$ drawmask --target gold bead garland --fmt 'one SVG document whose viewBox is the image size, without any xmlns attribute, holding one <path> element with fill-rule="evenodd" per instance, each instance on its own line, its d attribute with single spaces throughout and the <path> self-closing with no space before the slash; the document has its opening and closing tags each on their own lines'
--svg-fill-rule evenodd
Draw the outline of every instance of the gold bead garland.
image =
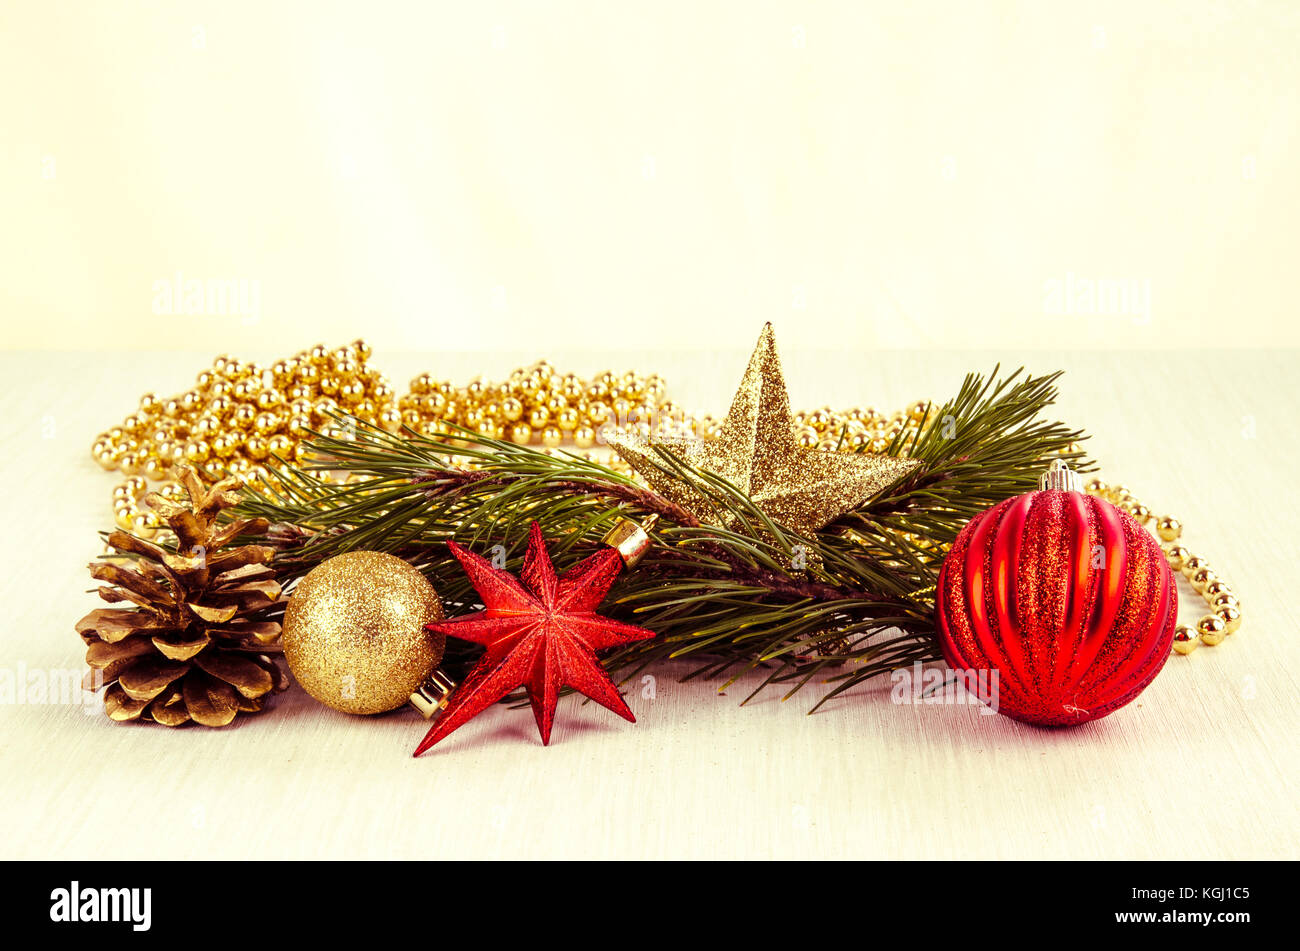
<svg viewBox="0 0 1300 951">
<path fill-rule="evenodd" d="M 1093 478 L 1084 489 L 1090 494 L 1106 499 L 1131 515 L 1143 526 L 1152 526 L 1161 542 L 1166 559 L 1172 570 L 1179 572 L 1187 579 L 1194 591 L 1204 599 L 1211 610 L 1192 626 L 1180 624 L 1176 627 L 1172 650 L 1183 655 L 1191 654 L 1201 643 L 1217 647 L 1226 637 L 1240 630 L 1242 619 L 1240 603 L 1230 585 L 1216 574 L 1205 559 L 1192 553 L 1179 543 L 1183 529 L 1181 522 L 1172 516 L 1154 517 L 1150 509 L 1135 498 L 1126 485 L 1110 485 L 1100 478 Z"/>
<path fill-rule="evenodd" d="M 258 489 L 274 478 L 269 464 L 277 458 L 296 463 L 308 461 L 306 442 L 311 429 L 335 436 L 347 434 L 329 414 L 340 411 L 394 433 L 405 427 L 427 436 L 447 435 L 452 423 L 488 437 L 541 446 L 548 452 L 568 444 L 591 460 L 603 426 L 613 425 L 650 435 L 656 427 L 690 431 L 705 439 L 716 439 L 722 423 L 711 415 L 692 416 L 669 398 L 664 380 L 656 374 L 602 372 L 587 380 L 573 373 L 559 373 L 545 360 L 515 370 L 499 384 L 477 378 L 460 387 L 426 373 L 416 376 L 400 397 L 386 378 L 368 365 L 372 348 L 363 340 L 331 350 L 322 343 L 266 367 L 222 355 L 198 374 L 193 388 L 168 398 L 146 392 L 134 413 L 96 438 L 91 454 L 102 467 L 129 477 L 113 489 L 114 522 L 122 529 L 149 539 L 165 529 L 155 515 L 140 503 L 151 482 L 160 482 L 163 495 L 174 498 L 182 491 L 173 478 L 176 465 L 189 463 L 207 485 L 230 474 Z M 933 417 L 935 410 L 922 400 L 889 415 L 869 407 L 837 412 L 828 407 L 792 416 L 798 444 L 827 450 L 883 452 L 898 437 L 910 438 Z M 616 457 L 602 460 L 616 470 L 631 474 L 625 462 Z"/>
</svg>

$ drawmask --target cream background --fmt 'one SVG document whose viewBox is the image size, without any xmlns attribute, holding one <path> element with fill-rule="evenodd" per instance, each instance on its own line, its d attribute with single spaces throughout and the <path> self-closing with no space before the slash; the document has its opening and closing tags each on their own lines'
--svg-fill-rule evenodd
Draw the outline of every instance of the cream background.
<svg viewBox="0 0 1300 951">
<path fill-rule="evenodd" d="M 289 351 L 366 334 L 378 349 L 410 350 L 715 348 L 749 340 L 762 319 L 799 323 L 801 345 L 815 347 L 1121 346 L 1268 346 L 1300 342 L 1288 305 L 1299 201 L 1300 6 L 1287 2 L 919 3 L 263 3 L 81 3 L 7 3 L 0 17 L 0 297 L 7 347 Z M 184 278 L 258 282 L 257 318 L 154 315 L 154 281 Z M 1150 317 L 1045 314 L 1046 282 L 1068 277 L 1149 281 Z"/>
</svg>

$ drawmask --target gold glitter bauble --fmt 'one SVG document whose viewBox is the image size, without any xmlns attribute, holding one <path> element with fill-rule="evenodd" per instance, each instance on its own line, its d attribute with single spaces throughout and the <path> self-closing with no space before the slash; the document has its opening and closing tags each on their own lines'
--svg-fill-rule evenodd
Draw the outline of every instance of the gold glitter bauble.
<svg viewBox="0 0 1300 951">
<path fill-rule="evenodd" d="M 347 713 L 370 714 L 391 710 L 405 703 L 442 660 L 446 636 L 425 630 L 425 625 L 444 619 L 441 602 L 431 583 L 401 558 L 380 552 L 360 551 L 338 555 L 319 564 L 298 584 L 285 611 L 282 639 L 285 657 L 295 678 L 308 694 L 325 705 Z"/>
</svg>

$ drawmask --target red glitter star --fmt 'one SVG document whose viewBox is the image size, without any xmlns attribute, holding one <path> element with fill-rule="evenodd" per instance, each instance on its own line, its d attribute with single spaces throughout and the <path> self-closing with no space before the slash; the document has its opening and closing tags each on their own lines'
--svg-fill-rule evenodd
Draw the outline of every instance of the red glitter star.
<svg viewBox="0 0 1300 951">
<path fill-rule="evenodd" d="M 454 543 L 447 543 L 484 601 L 485 610 L 456 619 L 429 625 L 429 629 L 484 645 L 487 653 L 451 697 L 447 707 L 415 751 L 416 757 L 522 684 L 526 688 L 544 745 L 549 743 L 560 687 L 571 687 L 632 723 L 635 718 L 596 656 L 595 651 L 655 636 L 651 631 L 596 615 L 595 610 L 624 566 L 619 551 L 607 546 L 557 578 L 539 524 L 533 521 L 520 579 Z"/>
</svg>

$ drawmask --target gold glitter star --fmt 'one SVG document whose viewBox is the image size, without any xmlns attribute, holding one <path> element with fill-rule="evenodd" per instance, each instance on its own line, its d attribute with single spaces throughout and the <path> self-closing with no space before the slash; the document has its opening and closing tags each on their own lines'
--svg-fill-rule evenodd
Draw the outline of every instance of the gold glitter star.
<svg viewBox="0 0 1300 951">
<path fill-rule="evenodd" d="M 690 478 L 664 472 L 665 463 L 653 450 L 662 445 L 692 467 L 714 472 L 747 494 L 759 509 L 774 521 L 798 533 L 809 534 L 862 504 L 921 463 L 890 456 L 806 449 L 797 445 L 794 437 L 786 387 L 770 323 L 764 326 L 718 439 L 707 442 L 691 438 L 647 439 L 620 431 L 607 437 L 608 444 L 658 492 L 705 522 L 718 519 L 718 511 Z"/>
</svg>

